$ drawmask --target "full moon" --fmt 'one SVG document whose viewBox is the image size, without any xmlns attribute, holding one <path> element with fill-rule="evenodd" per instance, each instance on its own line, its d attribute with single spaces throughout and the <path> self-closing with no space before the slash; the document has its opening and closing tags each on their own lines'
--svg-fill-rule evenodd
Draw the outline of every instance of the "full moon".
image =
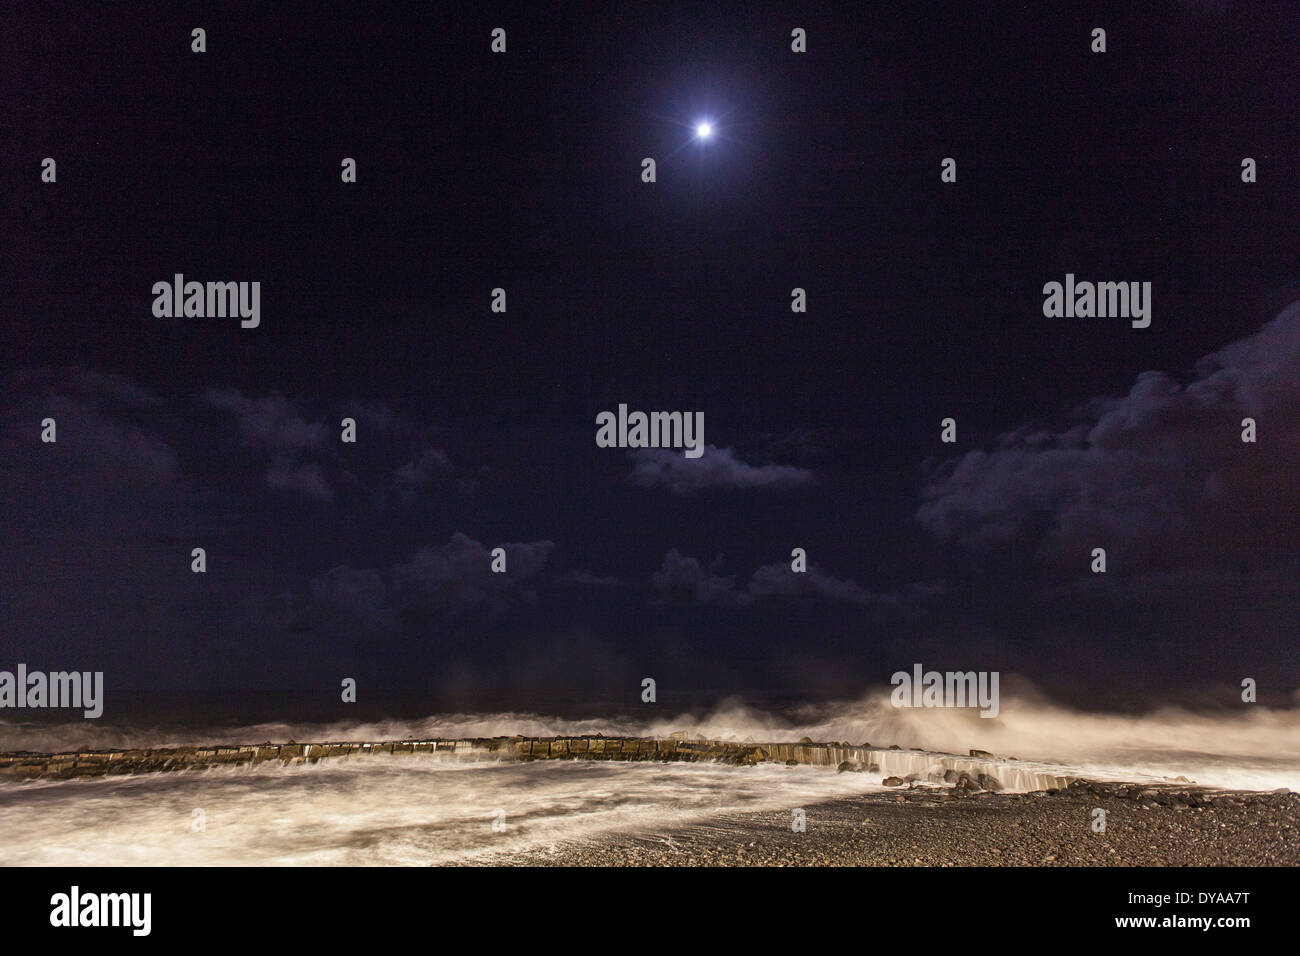
<svg viewBox="0 0 1300 956">
<path fill-rule="evenodd" d="M 706 122 L 702 122 L 697 125 L 696 130 L 698 136 L 702 139 L 706 139 L 710 137 L 712 133 L 712 127 L 710 123 Z"/>
</svg>

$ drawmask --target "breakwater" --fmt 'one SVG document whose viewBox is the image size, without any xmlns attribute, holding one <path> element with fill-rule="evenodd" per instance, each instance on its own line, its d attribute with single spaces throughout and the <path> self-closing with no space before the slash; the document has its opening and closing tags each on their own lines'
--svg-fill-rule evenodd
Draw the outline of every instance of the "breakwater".
<svg viewBox="0 0 1300 956">
<path fill-rule="evenodd" d="M 378 742 L 271 743 L 65 752 L 44 754 L 23 752 L 0 753 L 0 779 L 16 780 L 85 778 L 112 775 L 182 771 L 277 762 L 284 764 L 315 763 L 322 760 L 407 756 L 469 761 L 482 760 L 522 761 L 568 759 L 642 761 L 709 761 L 742 766 L 772 761 L 788 764 L 803 764 L 868 774 L 891 786 L 916 782 L 953 785 L 970 789 L 1027 791 L 1066 788 L 1074 778 L 975 750 L 967 756 L 834 742 L 763 743 L 675 738 L 583 737 L 517 737 L 405 740 Z"/>
</svg>

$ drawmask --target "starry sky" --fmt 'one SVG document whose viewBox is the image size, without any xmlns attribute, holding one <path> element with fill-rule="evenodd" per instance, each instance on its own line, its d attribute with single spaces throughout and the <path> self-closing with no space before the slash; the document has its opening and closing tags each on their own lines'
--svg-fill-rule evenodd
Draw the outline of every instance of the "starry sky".
<svg viewBox="0 0 1300 956">
<path fill-rule="evenodd" d="M 0 666 L 105 671 L 106 692 L 181 710 L 203 699 L 237 712 L 243 699 L 337 703 L 340 679 L 354 677 L 366 706 L 383 709 L 634 708 L 647 675 L 668 707 L 852 697 L 913 665 L 1017 674 L 1053 696 L 1100 706 L 1233 700 L 1243 676 L 1259 680 L 1261 702 L 1286 703 L 1300 681 L 1294 629 L 1300 607 L 1300 305 L 1298 137 L 1300 24 L 1290 4 L 1179 2 L 1132 5 L 857 5 L 410 4 L 347 6 L 179 4 L 167 12 L 54 3 L 13 11 L 0 42 L 4 348 L 0 356 Z M 706 454 L 596 447 L 596 414 L 618 408 L 704 412 Z M 1134 330 L 1124 318 L 1044 318 L 1042 286 L 1065 278 L 1152 282 L 1152 326 Z M 262 321 L 153 315 L 151 287 L 177 273 L 202 281 L 260 281 Z M 1090 572 L 1092 548 L 1107 549 L 1107 573 Z M 1258 420 L 1258 442 L 1240 441 L 1244 416 Z M 1107 52 L 1090 52 L 1092 28 L 1107 29 Z M 488 571 L 495 547 L 507 551 L 507 574 Z M 1241 158 L 1256 159 L 1258 182 L 1241 182 Z M 357 421 L 357 443 L 339 441 L 343 417 Z M 44 417 L 57 419 L 57 443 L 40 442 Z M 507 52 L 489 51 L 492 28 L 506 29 Z M 190 572 L 192 548 L 206 549 L 207 572 Z M 790 572 L 794 547 L 808 552 L 807 573 Z M 957 160 L 957 182 L 939 181 L 944 157 Z M 790 51 L 793 28 L 807 30 L 807 53 Z M 806 289 L 807 312 L 791 312 L 791 289 Z M 957 442 L 939 440 L 944 417 L 957 420 Z M 704 117 L 717 127 L 707 144 L 692 135 Z M 356 159 L 356 183 L 341 182 L 342 158 Z M 57 160 L 57 182 L 40 181 L 45 156 Z M 206 53 L 191 52 L 192 28 L 206 30 Z M 657 182 L 642 182 L 642 158 L 656 159 Z M 506 312 L 490 310 L 493 288 L 506 289 Z"/>
</svg>

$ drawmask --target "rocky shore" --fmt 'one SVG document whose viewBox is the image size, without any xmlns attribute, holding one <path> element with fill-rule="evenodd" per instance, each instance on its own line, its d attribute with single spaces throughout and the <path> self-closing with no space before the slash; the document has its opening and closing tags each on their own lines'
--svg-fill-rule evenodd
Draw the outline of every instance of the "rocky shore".
<svg viewBox="0 0 1300 956">
<path fill-rule="evenodd" d="M 1017 794 L 920 788 L 841 799 L 803 807 L 806 831 L 792 830 L 792 810 L 721 814 L 700 823 L 667 831 L 614 833 L 516 854 L 500 854 L 475 860 L 482 865 L 581 866 L 1300 866 L 1300 794 L 1208 791 L 1194 788 L 1133 786 L 1078 782 L 1064 789 Z M 1098 809 L 1105 811 L 1105 831 L 1094 830 Z"/>
</svg>

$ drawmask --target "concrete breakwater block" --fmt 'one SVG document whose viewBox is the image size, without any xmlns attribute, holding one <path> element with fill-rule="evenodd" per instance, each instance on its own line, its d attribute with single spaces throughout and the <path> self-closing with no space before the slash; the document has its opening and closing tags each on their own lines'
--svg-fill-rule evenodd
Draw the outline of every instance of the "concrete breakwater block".
<svg viewBox="0 0 1300 956">
<path fill-rule="evenodd" d="M 181 771 L 277 761 L 292 764 L 375 755 L 465 760 L 514 760 L 571 759 L 638 761 L 708 761 L 741 766 L 771 761 L 785 764 L 857 769 L 876 777 L 939 785 L 970 781 L 983 789 L 1036 790 L 1068 787 L 1073 779 L 1008 763 L 978 751 L 966 756 L 841 743 L 742 742 L 687 738 L 676 735 L 670 738 L 602 737 L 513 737 L 355 742 L 233 744 L 203 747 L 192 746 L 43 754 L 26 752 L 0 753 L 0 779 L 69 779 L 110 775 Z"/>
</svg>

